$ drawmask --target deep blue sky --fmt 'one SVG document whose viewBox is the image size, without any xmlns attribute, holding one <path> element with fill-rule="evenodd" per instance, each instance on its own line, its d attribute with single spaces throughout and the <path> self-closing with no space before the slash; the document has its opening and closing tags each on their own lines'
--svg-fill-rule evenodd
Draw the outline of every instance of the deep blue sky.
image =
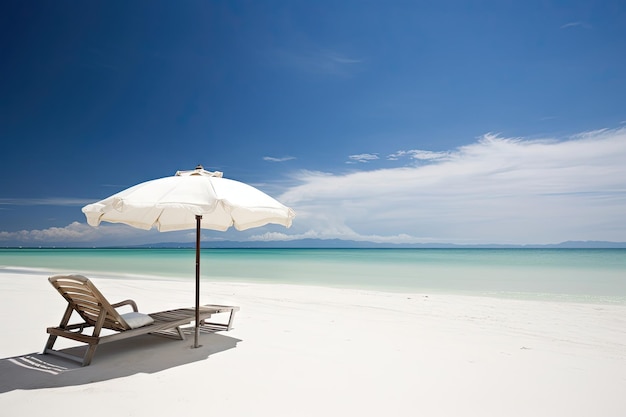
<svg viewBox="0 0 626 417">
<path fill-rule="evenodd" d="M 0 244 L 44 244 L 48 242 L 116 242 L 115 228 L 106 235 L 91 235 L 79 208 L 131 185 L 203 164 L 206 169 L 223 171 L 227 177 L 254 184 L 294 208 L 299 215 L 291 230 L 258 230 L 265 238 L 306 237 L 425 242 L 431 241 L 525 243 L 556 242 L 571 239 L 626 240 L 624 180 L 626 103 L 626 4 L 622 1 L 448 1 L 432 2 L 390 1 L 4 1 L 0 6 L 1 53 L 0 102 Z M 132 231 L 139 242 L 147 232 Z M 117 239 L 129 241 L 125 228 Z M 172 240 L 151 234 L 149 239 Z"/>
</svg>

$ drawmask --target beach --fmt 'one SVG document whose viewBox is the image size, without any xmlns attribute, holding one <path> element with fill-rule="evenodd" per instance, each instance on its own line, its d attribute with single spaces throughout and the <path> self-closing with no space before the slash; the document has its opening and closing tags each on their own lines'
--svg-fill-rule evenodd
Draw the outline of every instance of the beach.
<svg viewBox="0 0 626 417">
<path fill-rule="evenodd" d="M 0 408 L 6 416 L 29 415 L 66 416 L 70 410 L 97 416 L 121 415 L 125 416 L 198 414 L 240 416 L 270 415 L 275 416 L 408 415 L 451 416 L 626 416 L 626 306 L 621 305 L 509 299 L 424 292 L 388 292 L 376 290 L 268 283 L 203 282 L 200 302 L 240 306 L 232 331 L 200 335 L 201 348 L 191 349 L 192 336 L 181 342 L 148 335 L 100 346 L 91 365 L 86 367 L 52 356 L 40 354 L 47 338 L 46 327 L 58 325 L 66 304 L 48 283 L 46 274 L 4 272 L 0 274 L 0 325 L 3 335 L 0 347 Z M 111 302 L 133 298 L 144 313 L 192 305 L 193 283 L 189 281 L 158 279 L 113 279 L 89 276 Z"/>
</svg>

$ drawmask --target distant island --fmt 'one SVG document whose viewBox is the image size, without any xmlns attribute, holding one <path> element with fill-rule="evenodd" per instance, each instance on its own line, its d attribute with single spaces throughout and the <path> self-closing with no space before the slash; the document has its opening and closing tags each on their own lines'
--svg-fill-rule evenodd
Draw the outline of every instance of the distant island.
<svg viewBox="0 0 626 417">
<path fill-rule="evenodd" d="M 504 244 L 462 244 L 440 243 L 405 244 L 382 243 L 334 239 L 302 239 L 287 241 L 214 241 L 201 243 L 202 248 L 283 248 L 294 249 L 298 248 L 309 249 L 351 249 L 369 248 L 392 249 L 436 249 L 457 248 L 461 249 L 474 248 L 484 249 L 511 248 L 552 248 L 575 249 L 591 249 L 596 248 L 601 249 L 626 248 L 626 242 L 590 241 L 569 241 L 553 244 L 528 244 L 524 245 Z M 176 242 L 164 242 L 162 243 L 141 245 L 134 247 L 149 248 L 191 248 L 195 247 L 193 242 L 186 243 Z"/>
<path fill-rule="evenodd" d="M 200 242 L 203 249 L 253 249 L 257 248 L 262 249 L 350 249 L 488 249 L 514 249 L 518 248 L 539 249 L 626 249 L 626 242 L 594 241 L 568 241 L 552 244 L 464 244 L 442 243 L 426 243 L 400 244 L 334 239 L 302 239 L 298 240 L 278 241 L 235 241 L 225 240 Z M 161 248 L 165 249 L 182 248 L 195 248 L 195 242 L 163 242 L 138 245 L 119 245 L 113 246 L 107 245 L 97 246 L 81 244 L 75 245 L 64 243 L 48 243 L 44 245 L 31 246 L 27 245 L 0 247 L 5 249 L 14 248 Z"/>
</svg>

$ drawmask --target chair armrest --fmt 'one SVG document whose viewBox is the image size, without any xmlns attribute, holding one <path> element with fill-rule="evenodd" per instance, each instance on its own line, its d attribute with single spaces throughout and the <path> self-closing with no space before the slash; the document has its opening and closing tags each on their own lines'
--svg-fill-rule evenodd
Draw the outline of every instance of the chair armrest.
<svg viewBox="0 0 626 417">
<path fill-rule="evenodd" d="M 135 302 L 135 301 L 129 299 L 113 304 L 111 304 L 111 306 L 117 309 L 118 308 L 125 305 L 130 305 L 133 309 L 134 312 L 138 312 L 138 308 Z"/>
</svg>

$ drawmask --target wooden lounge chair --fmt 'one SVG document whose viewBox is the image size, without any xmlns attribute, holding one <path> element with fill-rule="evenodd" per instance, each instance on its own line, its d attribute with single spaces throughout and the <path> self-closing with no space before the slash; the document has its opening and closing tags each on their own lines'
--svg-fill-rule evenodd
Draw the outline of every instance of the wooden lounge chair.
<svg viewBox="0 0 626 417">
<path fill-rule="evenodd" d="M 111 342 L 145 334 L 154 334 L 184 340 L 184 334 L 180 327 L 195 322 L 195 308 L 183 308 L 149 314 L 139 313 L 136 303 L 132 300 L 125 300 L 111 305 L 88 278 L 80 275 L 59 275 L 48 278 L 50 282 L 69 304 L 66 309 L 59 326 L 46 328 L 49 335 L 43 354 L 52 354 L 77 361 L 84 366 L 89 365 L 99 344 Z M 216 305 L 205 305 L 200 307 L 200 329 L 211 332 L 231 330 L 235 313 L 240 307 Z M 83 358 L 52 349 L 58 336 L 88 344 L 88 348 Z M 230 313 L 226 324 L 206 322 L 212 315 L 218 313 Z M 74 324 L 68 324 L 74 310 L 84 322 Z M 130 306 L 134 311 L 121 315 L 116 309 L 123 306 Z M 109 329 L 106 334 L 101 335 L 102 329 Z M 93 328 L 93 332 L 84 332 L 88 328 Z"/>
</svg>

